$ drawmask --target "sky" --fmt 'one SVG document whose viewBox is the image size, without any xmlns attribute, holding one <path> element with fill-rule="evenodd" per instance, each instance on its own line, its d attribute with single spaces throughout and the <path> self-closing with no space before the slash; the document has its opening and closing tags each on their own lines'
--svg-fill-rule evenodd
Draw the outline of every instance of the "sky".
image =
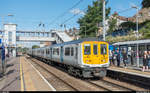
<svg viewBox="0 0 150 93">
<path fill-rule="evenodd" d="M 86 9 L 88 5 L 92 5 L 92 2 L 96 0 L 84 0 L 74 7 L 73 6 L 81 0 L 0 0 L 0 28 L 2 28 L 2 24 L 5 23 L 14 23 L 18 25 L 17 30 L 40 30 L 44 29 L 48 31 L 52 29 L 58 29 L 62 30 L 64 29 L 60 27 L 61 22 L 62 23 L 69 18 L 73 16 L 77 13 L 79 13 L 78 15 L 74 17 L 70 20 L 65 23 L 67 29 L 75 27 L 78 28 L 79 26 L 77 23 L 78 18 L 82 17 L 84 14 L 83 10 L 85 10 Z M 142 0 L 109 0 L 107 6 L 105 7 L 110 7 L 111 9 L 111 14 L 115 12 L 114 11 L 120 12 L 119 15 L 127 17 L 129 17 L 133 16 L 136 12 L 136 10 L 135 9 L 131 9 L 127 11 L 121 12 L 124 10 L 129 9 L 132 5 L 136 5 L 140 7 L 138 8 L 141 8 L 141 4 Z M 39 24 L 41 23 L 45 24 L 45 27 L 39 27 Z M 8 16 L 6 15 L 11 14 L 15 16 Z M 65 13 L 65 15 L 61 16 L 60 15 L 62 14 Z"/>
</svg>

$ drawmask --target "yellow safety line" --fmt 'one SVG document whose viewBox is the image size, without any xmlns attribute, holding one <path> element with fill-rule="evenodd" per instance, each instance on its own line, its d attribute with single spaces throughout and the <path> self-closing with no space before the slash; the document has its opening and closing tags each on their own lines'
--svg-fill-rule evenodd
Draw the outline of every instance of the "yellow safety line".
<svg viewBox="0 0 150 93">
<path fill-rule="evenodd" d="M 20 58 L 20 72 L 21 84 L 21 91 L 25 91 L 24 90 L 23 77 L 22 69 L 21 60 L 21 56 Z"/>
</svg>

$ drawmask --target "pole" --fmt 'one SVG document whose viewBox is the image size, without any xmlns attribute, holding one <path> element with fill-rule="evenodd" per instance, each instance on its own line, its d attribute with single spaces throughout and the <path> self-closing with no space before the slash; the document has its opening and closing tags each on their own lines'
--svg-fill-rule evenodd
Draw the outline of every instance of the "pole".
<svg viewBox="0 0 150 93">
<path fill-rule="evenodd" d="M 105 31 L 106 33 L 105 28 L 105 0 L 103 0 L 103 39 L 105 42 Z"/>
<path fill-rule="evenodd" d="M 138 7 L 136 7 L 137 12 L 136 21 L 136 26 L 137 32 L 136 30 L 137 36 L 137 41 L 138 39 L 138 35 L 139 37 L 138 30 Z M 137 42 L 137 67 L 139 67 L 139 56 L 138 49 L 139 51 L 138 47 L 139 47 Z"/>
</svg>

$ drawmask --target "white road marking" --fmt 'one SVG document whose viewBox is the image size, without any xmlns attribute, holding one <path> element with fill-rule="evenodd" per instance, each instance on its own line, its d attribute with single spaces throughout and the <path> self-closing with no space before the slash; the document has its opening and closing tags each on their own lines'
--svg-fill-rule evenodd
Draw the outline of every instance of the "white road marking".
<svg viewBox="0 0 150 93">
<path fill-rule="evenodd" d="M 26 61 L 30 64 L 31 64 L 31 65 L 41 77 L 48 85 L 52 90 L 52 91 L 56 91 L 56 90 L 44 77 L 32 64 L 33 63 L 31 63 L 25 58 Z"/>
</svg>

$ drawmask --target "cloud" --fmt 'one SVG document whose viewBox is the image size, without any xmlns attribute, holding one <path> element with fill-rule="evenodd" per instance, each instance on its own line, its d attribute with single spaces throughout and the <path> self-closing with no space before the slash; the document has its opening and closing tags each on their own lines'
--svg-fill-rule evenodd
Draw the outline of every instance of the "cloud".
<svg viewBox="0 0 150 93">
<path fill-rule="evenodd" d="M 76 14 L 85 15 L 85 14 L 82 10 L 78 9 L 73 9 L 70 11 L 72 14 Z"/>
<path fill-rule="evenodd" d="M 135 6 L 136 6 L 135 3 L 131 2 L 129 2 L 130 7 Z"/>
</svg>

